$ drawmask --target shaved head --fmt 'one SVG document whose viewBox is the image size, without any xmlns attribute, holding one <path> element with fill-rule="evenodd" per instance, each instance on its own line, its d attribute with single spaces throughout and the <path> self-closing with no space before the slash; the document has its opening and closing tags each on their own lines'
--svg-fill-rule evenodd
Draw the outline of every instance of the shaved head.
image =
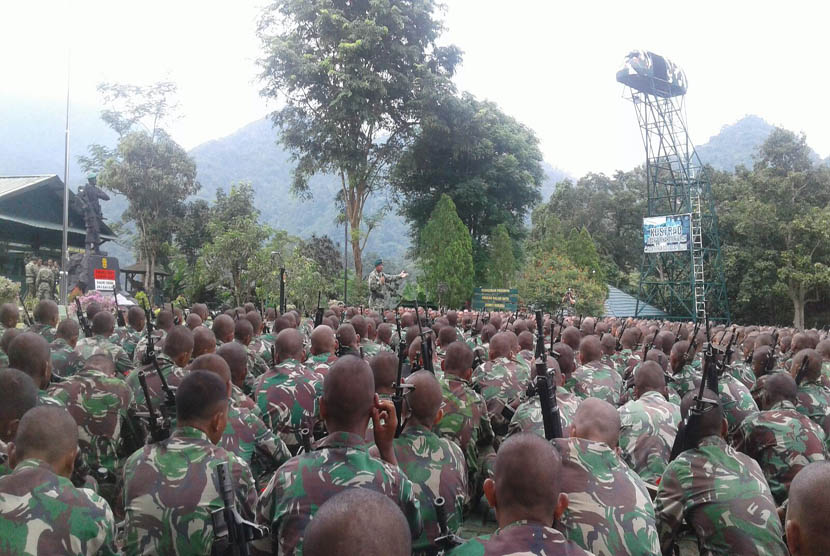
<svg viewBox="0 0 830 556">
<path fill-rule="evenodd" d="M 15 453 L 15 458 L 17 462 L 30 458 L 40 459 L 51 465 L 57 465 L 70 455 L 74 458 L 74 454 L 77 449 L 78 431 L 76 422 L 66 409 L 50 406 L 39 406 L 31 409 L 24 414 L 20 421 L 14 441 Z"/>
<path fill-rule="evenodd" d="M 774 373 L 767 376 L 764 382 L 764 389 L 766 393 L 764 398 L 765 402 L 765 407 L 767 409 L 776 403 L 785 400 L 796 403 L 797 392 L 798 388 L 793 377 L 783 373 Z"/>
<path fill-rule="evenodd" d="M 60 322 L 56 333 L 57 337 L 64 339 L 69 343 L 78 339 L 80 331 L 80 328 L 78 324 L 75 320 L 67 318 Z"/>
<path fill-rule="evenodd" d="M 793 359 L 789 370 L 792 377 L 795 378 L 805 358 L 808 359 L 805 381 L 810 382 L 817 381 L 821 374 L 822 358 L 818 352 L 812 349 L 803 349 L 797 352 Z"/>
<path fill-rule="evenodd" d="M 612 448 L 616 448 L 619 442 L 620 426 L 620 417 L 616 409 L 609 403 L 597 398 L 587 398 L 580 403 L 574 415 L 571 436 L 604 443 Z"/>
<path fill-rule="evenodd" d="M 281 331 L 278 335 L 275 341 L 277 356 L 280 361 L 284 361 L 289 359 L 293 359 L 299 361 L 303 361 L 303 342 L 300 333 L 296 330 L 292 328 Z"/>
<path fill-rule="evenodd" d="M 583 365 L 600 359 L 602 355 L 600 341 L 596 336 L 588 335 L 582 339 L 579 345 L 580 359 Z"/>
<path fill-rule="evenodd" d="M 235 321 L 234 330 L 234 339 L 247 346 L 251 342 L 253 335 L 253 327 L 248 319 L 245 318 Z"/>
<path fill-rule="evenodd" d="M 202 370 L 210 372 L 218 376 L 227 384 L 231 382 L 231 375 L 229 366 L 223 357 L 215 354 L 205 354 L 195 358 L 188 367 L 188 370 Z"/>
<path fill-rule="evenodd" d="M 410 391 L 406 397 L 406 402 L 414 417 L 422 424 L 431 426 L 435 421 L 443 401 L 441 386 L 433 373 L 429 371 L 423 370 L 414 373 L 406 378 L 406 383 L 414 386 L 414 390 Z"/>
<path fill-rule="evenodd" d="M 333 329 L 326 325 L 320 325 L 313 330 L 310 337 L 311 341 L 311 354 L 316 355 L 326 353 L 333 353 L 335 350 L 335 335 Z"/>
<path fill-rule="evenodd" d="M 198 327 L 202 325 L 202 318 L 198 314 L 191 312 L 186 318 L 185 322 L 185 326 L 191 330 L 194 330 Z"/>
<path fill-rule="evenodd" d="M 438 337 L 438 341 L 439 345 L 443 347 L 447 347 L 458 339 L 458 335 L 456 329 L 451 326 L 444 326 L 439 332 Z"/>
<path fill-rule="evenodd" d="M 472 367 L 474 356 L 473 352 L 469 346 L 463 342 L 454 342 L 447 348 L 443 366 L 445 372 L 455 376 L 459 376 L 463 374 Z"/>
<path fill-rule="evenodd" d="M 800 554 L 816 556 L 830 553 L 830 530 L 827 526 L 827 516 L 830 511 L 830 498 L 826 495 L 830 487 L 830 461 L 819 461 L 808 464 L 797 473 L 790 486 L 785 528 L 788 545 L 792 554 Z"/>
<path fill-rule="evenodd" d="M 371 410 L 374 404 L 375 388 L 372 371 L 367 363 L 360 357 L 353 355 L 344 355 L 333 364 L 324 380 L 322 402 L 324 404 L 326 425 L 330 433 L 347 428 L 357 428 L 362 422 L 365 429 Z"/>
<path fill-rule="evenodd" d="M 224 343 L 232 341 L 234 333 L 234 321 L 230 316 L 222 314 L 216 317 L 213 322 L 212 330 L 216 338 Z"/>
<path fill-rule="evenodd" d="M 216 354 L 222 358 L 227 364 L 231 373 L 232 379 L 235 385 L 241 386 L 247 374 L 247 352 L 244 346 L 238 343 L 231 342 L 222 345 L 217 349 Z"/>
<path fill-rule="evenodd" d="M 216 339 L 214 333 L 209 329 L 203 326 L 198 326 L 193 331 L 193 339 L 194 345 L 192 355 L 195 358 L 207 353 L 213 353 L 216 349 Z"/>
<path fill-rule="evenodd" d="M 613 335 L 605 333 L 607 334 L 603 334 L 600 342 L 601 344 L 602 353 L 605 355 L 613 355 L 616 351 L 616 339 Z"/>
<path fill-rule="evenodd" d="M 725 425 L 723 410 L 719 402 L 720 398 L 719 395 L 708 389 L 704 389 L 704 399 L 713 400 L 718 401 L 717 405 L 712 406 L 702 414 L 699 424 L 699 437 L 714 435 L 722 435 L 724 423 Z M 681 417 L 686 420 L 691 409 L 695 404 L 695 398 L 698 394 L 698 387 L 692 391 L 687 393 L 683 398 L 681 402 Z"/>
<path fill-rule="evenodd" d="M 666 389 L 666 385 L 664 371 L 659 364 L 653 361 L 646 361 L 640 365 L 636 372 L 634 377 L 635 381 L 635 389 L 638 394 L 637 398 L 645 393 L 651 391 L 655 391 L 663 393 Z"/>
<path fill-rule="evenodd" d="M 578 351 L 582 337 L 580 330 L 572 326 L 568 326 L 562 333 L 561 338 L 562 342 L 570 346 L 573 351 Z"/>
<path fill-rule="evenodd" d="M 37 387 L 29 376 L 16 369 L 9 368 L 0 370 L 0 441 L 7 443 L 13 439 L 17 429 L 17 421 L 28 411 L 37 405 Z"/>
<path fill-rule="evenodd" d="M 380 493 L 362 488 L 347 488 L 322 504 L 305 530 L 303 544 L 303 554 L 307 556 L 409 556 L 411 552 L 411 536 L 408 522 L 398 506 L 388 497 Z"/>
<path fill-rule="evenodd" d="M 575 370 L 575 366 L 574 353 L 570 346 L 567 344 L 561 342 L 553 345 L 553 350 L 559 353 L 558 362 L 562 373 L 569 375 Z"/>
<path fill-rule="evenodd" d="M 508 357 L 510 354 L 513 347 L 513 337 L 507 333 L 502 332 L 494 335 L 490 341 L 490 359 L 494 360 L 500 357 Z"/>
<path fill-rule="evenodd" d="M 96 335 L 103 335 L 110 336 L 114 331 L 115 319 L 112 314 L 107 311 L 100 311 L 92 318 L 92 332 Z"/>
<path fill-rule="evenodd" d="M 17 336 L 10 344 L 7 353 L 9 360 L 9 367 L 21 370 L 29 376 L 39 388 L 45 389 L 51 379 L 51 355 L 48 342 L 38 334 L 30 332 L 26 332 Z"/>
<path fill-rule="evenodd" d="M 5 303 L 0 306 L 0 324 L 7 328 L 14 328 L 17 324 L 19 320 L 19 309 L 16 303 Z"/>
<path fill-rule="evenodd" d="M 357 336 L 355 330 L 351 324 L 346 323 L 339 326 L 336 333 L 336 337 L 339 344 L 344 347 L 357 347 Z"/>
<path fill-rule="evenodd" d="M 394 384 L 397 378 L 398 357 L 393 352 L 387 351 L 382 351 L 370 359 L 370 366 L 372 370 L 376 391 L 380 394 L 390 394 L 394 392 Z"/>
<path fill-rule="evenodd" d="M 536 434 L 522 433 L 508 437 L 501 445 L 496 457 L 493 480 L 495 484 L 496 506 L 497 514 L 509 513 L 524 519 L 539 521 L 549 526 L 553 520 L 560 493 L 560 478 L 561 460 L 552 445 Z"/>
<path fill-rule="evenodd" d="M 170 328 L 164 343 L 164 353 L 174 360 L 186 356 L 189 360 L 194 348 L 194 341 L 193 334 L 186 326 L 175 326 Z"/>
<path fill-rule="evenodd" d="M 33 317 L 38 323 L 47 324 L 51 326 L 57 325 L 59 317 L 59 310 L 57 305 L 54 301 L 48 300 L 41 300 L 36 306 L 33 312 Z"/>
</svg>

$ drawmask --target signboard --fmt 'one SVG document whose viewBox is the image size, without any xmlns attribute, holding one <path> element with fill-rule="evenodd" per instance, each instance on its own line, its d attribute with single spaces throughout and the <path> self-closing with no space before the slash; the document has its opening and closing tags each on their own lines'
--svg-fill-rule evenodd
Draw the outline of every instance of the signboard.
<svg viewBox="0 0 830 556">
<path fill-rule="evenodd" d="M 499 288 L 486 288 L 476 287 L 472 299 L 472 307 L 474 310 L 501 311 L 516 311 L 518 307 L 518 290 L 514 288 L 509 289 Z"/>
<path fill-rule="evenodd" d="M 90 275 L 87 283 L 92 286 L 88 289 L 92 289 L 106 293 L 111 293 L 118 290 L 119 264 L 117 258 L 98 255 L 91 255 L 89 260 L 91 276 Z"/>
<path fill-rule="evenodd" d="M 651 253 L 674 252 L 691 251 L 691 234 L 690 230 L 691 214 L 679 214 L 654 217 L 647 217 L 643 219 L 644 253 Z"/>
</svg>

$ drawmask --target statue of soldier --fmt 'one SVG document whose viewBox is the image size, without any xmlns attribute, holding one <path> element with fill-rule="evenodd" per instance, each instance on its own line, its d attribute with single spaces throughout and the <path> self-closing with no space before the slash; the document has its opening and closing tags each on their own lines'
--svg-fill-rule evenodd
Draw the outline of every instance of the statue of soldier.
<svg viewBox="0 0 830 556">
<path fill-rule="evenodd" d="M 103 217 L 100 205 L 100 200 L 109 200 L 109 196 L 97 186 L 97 173 L 91 173 L 87 175 L 88 183 L 79 189 L 79 197 L 84 207 L 84 215 L 86 230 L 85 246 L 90 253 L 97 253 L 101 243 L 100 236 L 100 228 L 103 221 Z"/>
<path fill-rule="evenodd" d="M 369 305 L 373 310 L 380 311 L 391 308 L 391 301 L 392 289 L 396 288 L 401 280 L 409 275 L 404 271 L 397 275 L 393 276 L 383 272 L 383 260 L 379 258 L 374 263 L 375 269 L 368 275 L 369 295 Z"/>
</svg>

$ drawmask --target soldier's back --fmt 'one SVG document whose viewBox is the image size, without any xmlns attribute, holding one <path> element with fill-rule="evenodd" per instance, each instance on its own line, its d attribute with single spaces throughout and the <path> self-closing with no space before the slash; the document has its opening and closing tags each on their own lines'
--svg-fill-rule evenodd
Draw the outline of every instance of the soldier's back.
<svg viewBox="0 0 830 556">
<path fill-rule="evenodd" d="M 119 553 L 115 543 L 115 523 L 111 509 L 104 499 L 88 490 L 75 488 L 69 480 L 54 473 L 46 463 L 31 458 L 19 463 L 12 474 L 0 478 L 0 530 L 5 531 L 0 537 L 0 554 L 52 554 L 107 555 Z"/>
<path fill-rule="evenodd" d="M 226 450 L 233 453 L 248 464 L 258 487 L 264 487 L 278 468 L 292 456 L 284 442 L 278 437 L 249 409 L 231 403 L 228 412 L 226 427 L 219 445 Z"/>
<path fill-rule="evenodd" d="M 129 457 L 125 467 L 124 503 L 126 512 L 124 553 L 128 555 L 145 554 L 171 554 L 210 555 L 213 543 L 213 528 L 211 512 L 224 507 L 215 470 L 220 463 L 228 463 L 228 472 L 235 488 L 237 507 L 246 519 L 252 519 L 257 496 L 248 466 L 234 455 L 211 443 L 206 434 L 194 428 L 184 427 L 175 430 L 168 440 L 146 446 Z"/>
<path fill-rule="evenodd" d="M 622 457 L 644 481 L 653 484 L 658 482 L 668 462 L 681 417 L 679 407 L 665 399 L 661 393 L 654 391 L 644 393 L 638 400 L 629 401 L 619 409 L 621 426 L 619 443 Z"/>
<path fill-rule="evenodd" d="M 544 426 L 540 401 L 538 396 L 533 396 L 518 407 L 508 426 L 508 436 L 523 432 L 534 433 L 544 438 Z M 567 437 L 567 430 L 580 403 L 581 399 L 561 387 L 557 387 L 557 402 L 563 434 Z"/>
<path fill-rule="evenodd" d="M 821 427 L 826 433 L 830 433 L 830 389 L 826 388 L 818 381 L 809 381 L 801 384 L 798 388 L 797 398 L 798 402 L 797 407 L 798 411 L 810 418 L 815 423 Z"/>
<path fill-rule="evenodd" d="M 473 538 L 450 552 L 450 556 L 525 556 L 529 555 L 546 556 L 593 556 L 575 543 L 565 538 L 561 532 L 547 525 L 525 521 L 519 521 L 499 529 L 491 535 L 486 535 Z"/>
<path fill-rule="evenodd" d="M 446 380 L 441 382 L 442 392 L 444 403 L 444 417 L 434 428 L 436 433 L 455 442 L 461 449 L 465 456 L 470 474 L 474 474 L 478 469 L 479 449 L 481 445 L 491 444 L 494 437 L 490 422 L 486 404 L 481 396 L 465 381 L 450 374 L 445 374 Z"/>
<path fill-rule="evenodd" d="M 52 372 L 59 377 L 64 378 L 70 377 L 83 369 L 84 365 L 84 360 L 66 341 L 61 338 L 56 338 L 50 345 L 51 358 L 52 364 Z"/>
<path fill-rule="evenodd" d="M 100 354 L 109 356 L 115 364 L 117 371 L 123 375 L 127 375 L 133 368 L 133 363 L 124 350 L 118 344 L 111 342 L 109 336 L 97 335 L 91 338 L 86 338 L 80 339 L 76 345 L 75 350 L 84 361 L 93 355 Z"/>
<path fill-rule="evenodd" d="M 579 367 L 572 375 L 573 392 L 581 398 L 595 397 L 603 400 L 615 406 L 618 405 L 622 384 L 622 378 L 615 370 L 603 364 L 599 361 L 594 361 Z"/>
<path fill-rule="evenodd" d="M 603 443 L 579 438 L 557 439 L 555 445 L 562 459 L 561 492 L 569 496 L 568 508 L 562 517 L 558 527 L 568 539 L 599 556 L 623 554 L 632 555 L 652 555 L 660 553 L 656 526 L 654 508 L 644 483 L 619 457 L 609 446 Z"/>
</svg>

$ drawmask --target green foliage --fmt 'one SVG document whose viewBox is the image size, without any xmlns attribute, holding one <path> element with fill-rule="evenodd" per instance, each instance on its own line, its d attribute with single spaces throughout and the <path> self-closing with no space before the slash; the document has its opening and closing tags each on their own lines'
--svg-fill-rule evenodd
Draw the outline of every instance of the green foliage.
<svg viewBox="0 0 830 556">
<path fill-rule="evenodd" d="M 282 142 L 294 155 L 298 163 L 294 172 L 293 189 L 300 194 L 309 193 L 309 177 L 321 172 L 336 173 L 342 181 L 338 199 L 344 206 L 352 231 L 351 241 L 356 274 L 362 275 L 361 253 L 371 228 L 361 228 L 364 206 L 375 189 L 383 183 L 385 170 L 395 159 L 417 123 L 417 115 L 436 94 L 452 88 L 450 78 L 461 55 L 455 47 L 438 47 L 435 42 L 443 28 L 432 16 L 437 4 L 432 0 L 414 0 L 406 3 L 370 2 L 333 3 L 327 0 L 277 0 L 263 12 L 257 31 L 266 53 L 260 61 L 264 97 L 280 99 L 285 105 L 271 116 L 280 129 Z"/>
<path fill-rule="evenodd" d="M 9 279 L 3 276 L 0 276 L 0 304 L 12 302 L 17 302 L 20 292 L 20 284 Z"/>
<path fill-rule="evenodd" d="M 457 214 L 454 202 L 444 193 L 433 211 L 422 233 L 419 252 L 424 272 L 424 284 L 431 297 L 437 300 L 440 305 L 451 307 L 458 307 L 471 296 L 473 285 L 472 241 L 469 232 Z"/>
<path fill-rule="evenodd" d="M 532 254 L 528 263 L 523 269 L 519 282 L 519 294 L 522 304 L 529 306 L 541 306 L 553 311 L 559 308 L 562 298 L 569 287 L 573 288 L 577 297 L 575 311 L 582 314 L 600 315 L 604 312 L 603 305 L 607 295 L 607 289 L 605 285 L 595 280 L 588 270 L 577 268 L 564 254 L 553 251 L 537 251 Z"/>
<path fill-rule="evenodd" d="M 489 261 L 488 270 L 489 278 L 488 282 L 491 287 L 509 288 L 513 285 L 516 272 L 516 261 L 514 255 L 513 244 L 507 229 L 506 225 L 502 223 L 497 226 L 495 230 L 491 235 Z"/>
<path fill-rule="evenodd" d="M 467 92 L 460 97 L 448 96 L 424 115 L 420 131 L 414 142 L 408 146 L 392 173 L 391 181 L 400 197 L 400 210 L 409 223 L 414 240 L 419 241 L 418 236 L 442 195 L 449 195 L 456 204 L 459 216 L 471 235 L 477 252 L 476 263 L 485 262 L 489 236 L 500 224 L 507 225 L 516 240 L 522 236 L 527 209 L 540 199 L 539 189 L 544 177 L 538 140 L 532 130 L 507 115 L 491 102 L 478 100 Z"/>
<path fill-rule="evenodd" d="M 211 208 L 208 202 L 202 199 L 198 199 L 185 204 L 182 216 L 177 223 L 175 234 L 175 242 L 180 252 L 184 255 L 189 267 L 195 267 L 199 250 L 210 240 L 208 226 L 211 215 Z"/>
</svg>

